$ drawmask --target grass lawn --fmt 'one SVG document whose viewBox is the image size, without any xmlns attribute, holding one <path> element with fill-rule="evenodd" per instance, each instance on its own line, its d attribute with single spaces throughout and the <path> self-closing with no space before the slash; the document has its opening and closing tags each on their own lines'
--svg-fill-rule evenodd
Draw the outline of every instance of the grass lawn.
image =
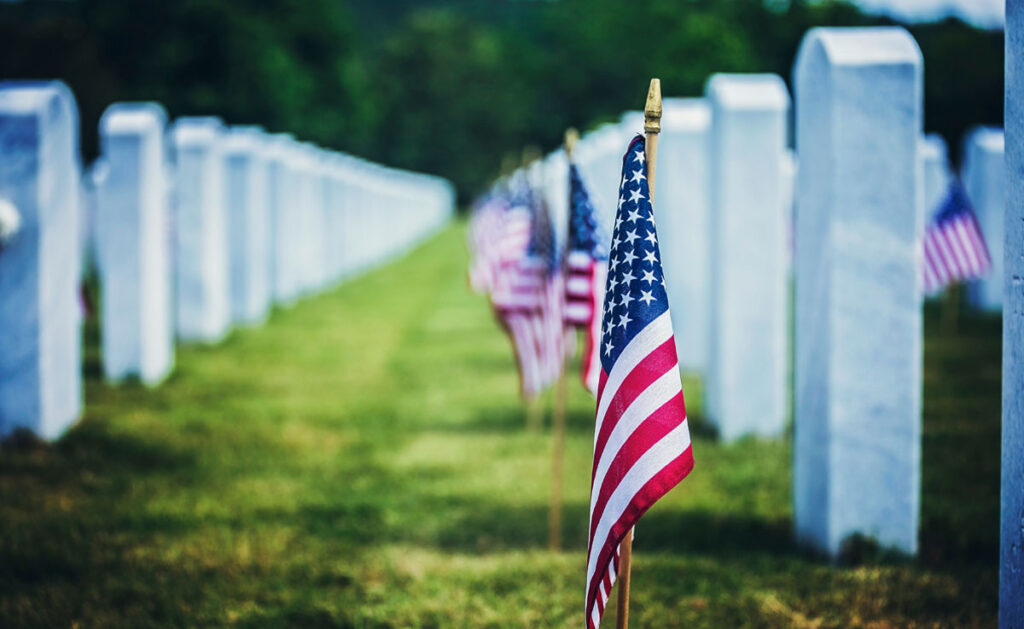
<svg viewBox="0 0 1024 629">
<path fill-rule="evenodd" d="M 220 347 L 180 349 L 174 376 L 157 390 L 103 385 L 94 326 L 87 335 L 86 416 L 53 446 L 13 438 L 0 449 L 0 626 L 483 627 L 582 626 L 593 402 L 574 380 L 570 389 L 565 484 L 564 553 L 546 551 L 551 431 L 527 433 L 510 346 L 491 317 L 485 300 L 469 293 L 465 283 L 464 225 L 459 223 L 400 262 L 274 315 L 263 328 L 237 331 Z M 806 555 L 793 546 L 789 441 L 748 441 L 719 446 L 698 416 L 695 391 L 687 390 L 694 422 L 695 472 L 642 519 L 636 533 L 631 614 L 634 627 L 882 627 L 993 626 L 996 620 L 999 481 L 999 320 L 961 319 L 959 335 L 939 334 L 938 315 L 929 310 L 927 322 L 921 557 L 910 561 L 862 546 L 837 566 Z"/>
</svg>

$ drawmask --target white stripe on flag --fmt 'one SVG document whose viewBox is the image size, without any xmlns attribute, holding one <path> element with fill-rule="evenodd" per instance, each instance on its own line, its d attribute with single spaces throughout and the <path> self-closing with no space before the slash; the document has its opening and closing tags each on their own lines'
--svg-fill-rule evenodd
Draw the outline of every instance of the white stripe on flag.
<svg viewBox="0 0 1024 629">
<path fill-rule="evenodd" d="M 607 539 L 611 528 L 620 518 L 632 499 L 641 488 L 656 475 L 661 472 L 690 446 L 690 438 L 688 428 L 688 420 L 684 420 L 641 455 L 622 479 L 609 498 L 593 536 L 595 547 L 591 552 L 587 568 L 587 584 L 591 583 L 596 569 L 596 563 L 600 554 L 599 549 Z"/>
<path fill-rule="evenodd" d="M 610 403 L 621 384 L 641 361 L 654 349 L 673 336 L 669 311 L 666 310 L 637 334 L 618 357 L 607 379 L 596 414 L 595 427 L 595 444 Z"/>
<path fill-rule="evenodd" d="M 612 462 L 630 436 L 645 420 L 682 390 L 677 362 L 671 366 L 667 371 L 655 380 L 641 393 L 636 397 L 619 417 L 603 448 L 600 460 L 595 468 L 591 497 L 591 513 L 596 506 L 607 471 Z M 607 389 L 603 395 L 607 395 Z"/>
</svg>

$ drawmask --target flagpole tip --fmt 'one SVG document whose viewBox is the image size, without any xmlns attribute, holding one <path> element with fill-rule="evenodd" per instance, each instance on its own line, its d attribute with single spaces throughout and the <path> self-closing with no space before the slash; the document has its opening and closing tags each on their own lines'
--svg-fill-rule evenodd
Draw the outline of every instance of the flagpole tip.
<svg viewBox="0 0 1024 629">
<path fill-rule="evenodd" d="M 565 131 L 564 145 L 568 158 L 571 159 L 573 155 L 575 147 L 579 139 L 579 133 L 575 128 L 571 127 Z"/>
<path fill-rule="evenodd" d="M 645 133 L 660 133 L 660 122 L 662 114 L 662 101 L 660 79 L 656 78 L 651 78 L 650 85 L 644 110 L 645 118 Z"/>
</svg>

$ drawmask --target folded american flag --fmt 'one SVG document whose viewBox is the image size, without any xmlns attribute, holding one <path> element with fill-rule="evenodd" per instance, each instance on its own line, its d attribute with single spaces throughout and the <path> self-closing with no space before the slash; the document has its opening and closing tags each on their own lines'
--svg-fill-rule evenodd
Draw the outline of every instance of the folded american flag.
<svg viewBox="0 0 1024 629">
<path fill-rule="evenodd" d="M 954 179 L 940 208 L 926 228 L 923 241 L 924 260 L 922 281 L 924 291 L 929 294 L 935 293 L 953 282 L 976 279 L 986 274 L 991 268 L 991 258 L 979 225 L 966 194 L 960 182 Z"/>
<path fill-rule="evenodd" d="M 630 144 L 624 159 L 608 273 L 600 351 L 601 369 L 596 412 L 585 613 L 587 627 L 597 629 L 617 575 L 620 542 L 647 509 L 687 475 L 694 465 L 674 340 L 647 178 L 644 137 L 638 135 Z"/>
<path fill-rule="evenodd" d="M 600 243 L 594 209 L 579 172 L 574 164 L 570 164 L 570 217 L 565 281 L 566 293 L 565 319 L 567 324 L 583 330 L 585 334 L 583 352 L 581 359 L 581 373 L 584 386 L 596 396 L 600 371 L 600 363 L 597 353 L 601 331 L 601 314 L 603 310 L 605 285 L 607 273 L 607 256 Z"/>
</svg>

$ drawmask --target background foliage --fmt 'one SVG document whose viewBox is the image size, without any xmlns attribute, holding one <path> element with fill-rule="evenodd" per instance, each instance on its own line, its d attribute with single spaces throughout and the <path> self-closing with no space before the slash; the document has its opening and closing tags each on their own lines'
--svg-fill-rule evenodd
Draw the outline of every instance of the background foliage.
<svg viewBox="0 0 1024 629">
<path fill-rule="evenodd" d="M 26 0 L 0 3 L 0 78 L 64 78 L 79 99 L 86 155 L 96 152 L 96 124 L 103 109 L 115 100 L 158 100 L 172 115 L 215 113 L 231 123 L 254 123 L 386 163 L 444 175 L 455 181 L 464 199 L 486 185 L 506 156 L 533 142 L 548 150 L 558 145 L 566 126 L 588 127 L 642 105 L 649 76 L 661 76 L 667 96 L 700 95 L 708 74 L 718 71 L 769 71 L 788 78 L 803 33 L 814 25 L 865 25 L 886 23 L 842 2 L 735 0 L 553 0 L 393 0 L 146 0 Z M 910 27 L 925 56 L 926 130 L 942 132 L 956 155 L 963 130 L 974 124 L 1002 124 L 1003 33 L 978 30 L 953 19 Z"/>
</svg>

